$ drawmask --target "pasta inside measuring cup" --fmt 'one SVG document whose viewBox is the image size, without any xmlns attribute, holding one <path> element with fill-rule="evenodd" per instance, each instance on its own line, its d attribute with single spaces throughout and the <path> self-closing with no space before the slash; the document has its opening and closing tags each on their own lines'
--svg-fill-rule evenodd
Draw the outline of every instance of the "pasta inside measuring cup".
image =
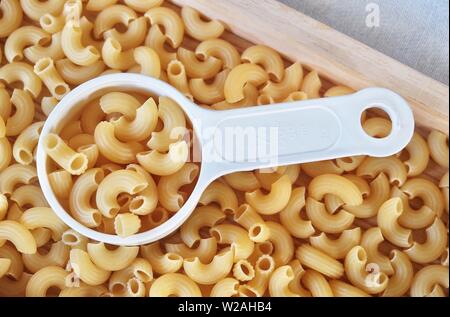
<svg viewBox="0 0 450 317">
<path fill-rule="evenodd" d="M 190 139 L 191 124 L 180 107 L 168 97 L 156 98 L 138 93 L 112 91 L 104 94 L 86 103 L 81 113 L 67 121 L 60 131 L 46 136 L 43 144 L 45 151 L 50 158 L 51 170 L 49 177 L 52 188 L 60 203 L 73 218 L 85 226 L 103 233 L 126 237 L 155 228 L 166 221 L 183 206 L 195 186 L 200 169 L 200 162 L 195 162 L 192 153 L 193 143 Z"/>
</svg>

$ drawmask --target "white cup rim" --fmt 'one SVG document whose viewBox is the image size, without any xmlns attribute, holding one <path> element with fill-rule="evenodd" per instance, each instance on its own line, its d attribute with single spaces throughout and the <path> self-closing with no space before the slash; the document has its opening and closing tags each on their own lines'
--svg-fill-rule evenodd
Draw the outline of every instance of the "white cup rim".
<svg viewBox="0 0 450 317">
<path fill-rule="evenodd" d="M 193 104 L 173 87 L 157 79 L 137 74 L 120 73 L 101 76 L 79 85 L 64 97 L 48 117 L 42 129 L 37 148 L 36 163 L 39 182 L 44 195 L 50 206 L 59 218 L 72 229 L 93 240 L 114 245 L 125 245 L 130 246 L 146 244 L 157 241 L 169 235 L 179 228 L 187 219 L 196 207 L 205 186 L 201 184 L 202 172 L 201 168 L 197 183 L 193 191 L 181 209 L 165 222 L 159 226 L 150 230 L 127 237 L 122 237 L 115 235 L 103 233 L 87 227 L 76 220 L 69 213 L 61 204 L 51 187 L 48 175 L 48 157 L 43 147 L 43 139 L 50 133 L 54 132 L 60 122 L 69 115 L 70 111 L 77 107 L 82 108 L 95 92 L 105 89 L 117 88 L 117 91 L 130 91 L 134 88 L 138 91 L 145 91 L 152 94 L 169 97 L 182 106 L 188 118 L 192 120 L 191 113 L 185 110 L 192 108 Z"/>
</svg>

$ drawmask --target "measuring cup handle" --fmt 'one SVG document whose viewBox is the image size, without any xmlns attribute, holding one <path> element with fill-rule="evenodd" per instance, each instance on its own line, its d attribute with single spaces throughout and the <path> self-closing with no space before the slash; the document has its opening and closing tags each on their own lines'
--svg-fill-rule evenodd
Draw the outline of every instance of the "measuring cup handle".
<svg viewBox="0 0 450 317">
<path fill-rule="evenodd" d="M 392 91 L 381 88 L 369 88 L 351 95 L 240 109 L 220 111 L 201 110 L 197 114 L 201 121 L 201 131 L 197 131 L 202 145 L 202 163 L 208 165 L 212 173 L 224 175 L 231 172 L 324 160 L 357 155 L 367 155 L 381 157 L 393 155 L 403 149 L 411 140 L 414 130 L 414 119 L 411 109 L 404 99 Z M 382 139 L 377 139 L 367 135 L 361 124 L 361 116 L 368 108 L 378 108 L 384 110 L 390 117 L 392 124 L 391 135 Z"/>
</svg>

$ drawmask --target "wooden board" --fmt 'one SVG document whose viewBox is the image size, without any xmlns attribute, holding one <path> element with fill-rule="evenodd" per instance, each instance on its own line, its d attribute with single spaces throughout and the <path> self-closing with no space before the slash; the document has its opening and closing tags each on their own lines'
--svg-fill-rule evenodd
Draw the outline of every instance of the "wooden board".
<svg viewBox="0 0 450 317">
<path fill-rule="evenodd" d="M 220 20 L 227 24 L 229 31 L 224 37 L 242 50 L 254 43 L 267 45 L 282 53 L 287 60 L 301 62 L 306 68 L 317 70 L 322 78 L 326 78 L 329 83 L 338 83 L 346 85 L 356 90 L 374 86 L 385 87 L 397 92 L 407 99 L 413 108 L 417 125 L 423 130 L 438 129 L 449 134 L 449 91 L 447 86 L 430 78 L 403 64 L 309 17 L 274 0 L 171 0 L 177 6 L 190 6 L 198 10 L 206 16 L 211 18 Z"/>
</svg>

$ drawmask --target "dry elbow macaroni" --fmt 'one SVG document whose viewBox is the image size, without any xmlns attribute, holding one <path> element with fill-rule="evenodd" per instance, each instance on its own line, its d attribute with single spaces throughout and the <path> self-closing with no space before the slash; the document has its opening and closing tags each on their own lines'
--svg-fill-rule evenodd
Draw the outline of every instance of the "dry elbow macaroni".
<svg viewBox="0 0 450 317">
<path fill-rule="evenodd" d="M 175 234 L 151 245 L 114 248 L 88 239 L 66 226 L 49 207 L 37 182 L 35 151 L 45 119 L 63 97 L 78 85 L 103 74 L 122 72 L 136 72 L 167 81 L 198 104 L 217 110 L 351 94 L 355 90 L 341 85 L 330 86 L 316 71 L 306 71 L 299 62 L 287 64 L 278 52 L 261 44 L 243 48 L 224 39 L 225 25 L 217 20 L 209 20 L 192 8 L 177 9 L 161 0 L 48 0 L 2 0 L 0 7 L 0 296 L 252 296 L 335 297 L 362 296 L 448 296 L 448 191 L 448 136 L 437 130 L 425 135 L 419 130 L 404 151 L 388 158 L 354 157 L 282 167 L 270 170 L 233 173 L 215 181 L 205 190 L 195 211 Z M 166 97 L 145 96 L 129 91 L 112 91 L 86 103 L 84 111 L 57 133 L 50 134 L 43 142 L 51 162 L 50 183 L 61 204 L 74 219 L 87 227 L 109 234 L 128 236 L 157 227 L 181 209 L 194 188 L 201 164 L 188 162 L 191 146 L 183 139 L 192 126 L 178 105 Z M 386 118 L 370 113 L 363 117 L 362 125 L 367 134 L 378 139 L 388 136 L 393 126 Z"/>
</svg>

